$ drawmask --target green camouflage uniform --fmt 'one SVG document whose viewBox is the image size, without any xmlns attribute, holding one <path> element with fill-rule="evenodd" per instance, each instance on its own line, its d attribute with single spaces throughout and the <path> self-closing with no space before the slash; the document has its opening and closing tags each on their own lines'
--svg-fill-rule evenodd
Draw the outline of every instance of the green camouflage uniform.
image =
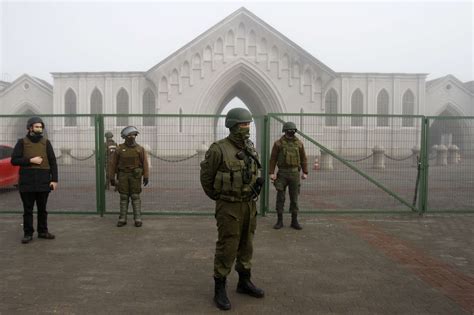
<svg viewBox="0 0 474 315">
<path fill-rule="evenodd" d="M 253 159 L 246 157 L 246 162 L 237 158 L 236 154 L 243 149 L 237 147 L 230 139 L 226 138 L 212 144 L 206 154 L 204 159 L 201 163 L 201 173 L 200 177 L 202 186 L 205 192 L 211 199 L 216 200 L 215 217 L 217 222 L 218 234 L 214 263 L 214 276 L 218 278 L 225 278 L 230 272 L 235 259 L 236 261 L 235 268 L 238 272 L 251 269 L 251 262 L 253 250 L 253 239 L 256 227 L 256 203 L 252 198 L 252 188 L 256 181 L 257 175 L 257 164 Z"/>
</svg>

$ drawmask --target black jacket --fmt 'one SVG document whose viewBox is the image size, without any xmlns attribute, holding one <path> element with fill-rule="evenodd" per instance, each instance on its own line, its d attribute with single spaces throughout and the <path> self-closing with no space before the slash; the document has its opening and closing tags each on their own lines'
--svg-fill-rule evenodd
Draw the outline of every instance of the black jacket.
<svg viewBox="0 0 474 315">
<path fill-rule="evenodd" d="M 50 182 L 58 182 L 58 169 L 55 154 L 52 145 L 48 139 L 46 148 L 48 161 L 49 161 L 50 169 L 34 169 L 24 167 L 31 165 L 29 159 L 23 156 L 24 144 L 23 139 L 19 139 L 13 150 L 11 158 L 11 164 L 14 165 L 20 166 L 19 176 L 20 174 L 19 183 L 19 188 L 20 192 L 50 192 Z M 28 137 L 34 142 L 38 141 L 29 136 Z"/>
</svg>

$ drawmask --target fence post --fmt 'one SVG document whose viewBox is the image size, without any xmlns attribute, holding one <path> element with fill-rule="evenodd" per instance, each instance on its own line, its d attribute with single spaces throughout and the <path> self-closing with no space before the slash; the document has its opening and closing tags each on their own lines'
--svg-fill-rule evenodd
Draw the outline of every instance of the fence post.
<svg viewBox="0 0 474 315">
<path fill-rule="evenodd" d="M 427 208 L 428 192 L 428 183 L 429 153 L 428 149 L 429 141 L 429 119 L 423 116 L 421 140 L 420 142 L 421 146 L 420 158 L 421 168 L 421 181 L 420 186 L 419 211 L 420 215 L 426 212 Z"/>
<path fill-rule="evenodd" d="M 261 140 L 262 146 L 262 151 L 261 149 L 262 155 L 262 176 L 265 180 L 264 185 L 260 199 L 260 211 L 262 216 L 265 216 L 268 210 L 269 190 L 269 178 L 268 173 L 269 159 L 268 155 L 269 151 L 269 140 L 270 142 L 269 135 L 270 135 L 269 128 L 269 116 L 265 114 L 263 121 L 263 125 L 262 142 Z"/>
<path fill-rule="evenodd" d="M 96 154 L 95 158 L 96 172 L 96 193 L 97 213 L 102 217 L 105 212 L 105 155 L 104 140 L 104 120 L 103 115 L 95 115 L 95 150 Z"/>
</svg>

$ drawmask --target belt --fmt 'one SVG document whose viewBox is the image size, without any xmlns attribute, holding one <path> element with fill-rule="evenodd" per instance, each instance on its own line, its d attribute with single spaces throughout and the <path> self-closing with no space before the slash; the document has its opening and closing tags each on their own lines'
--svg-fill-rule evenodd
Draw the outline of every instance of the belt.
<svg viewBox="0 0 474 315">
<path fill-rule="evenodd" d="M 295 167 L 281 168 L 279 166 L 278 171 L 281 172 L 299 172 L 300 170 L 300 168 L 299 167 Z"/>
<path fill-rule="evenodd" d="M 252 197 L 246 197 L 240 198 L 233 196 L 224 195 L 220 195 L 219 198 L 219 199 L 230 202 L 250 202 L 252 199 Z"/>
</svg>

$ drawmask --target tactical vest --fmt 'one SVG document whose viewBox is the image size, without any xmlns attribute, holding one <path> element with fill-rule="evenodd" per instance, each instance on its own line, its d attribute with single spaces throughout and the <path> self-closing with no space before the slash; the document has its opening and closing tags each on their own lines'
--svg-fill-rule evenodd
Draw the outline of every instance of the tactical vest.
<svg viewBox="0 0 474 315">
<path fill-rule="evenodd" d="M 223 161 L 216 174 L 213 186 L 216 192 L 220 194 L 220 199 L 233 202 L 249 201 L 252 194 L 252 188 L 256 181 L 257 175 L 257 167 L 255 161 L 249 157 L 249 164 L 248 169 L 250 177 L 248 183 L 245 183 L 244 176 L 247 167 L 244 161 L 239 159 L 236 155 L 241 150 L 234 145 L 229 139 L 224 139 L 216 142 L 222 153 Z"/>
<path fill-rule="evenodd" d="M 287 168 L 291 168 L 300 167 L 300 155 L 299 151 L 300 145 L 299 139 L 289 140 L 284 137 L 283 136 L 280 140 L 281 145 L 278 156 L 277 163 L 278 167 L 282 169 Z"/>
<path fill-rule="evenodd" d="M 50 169 L 49 161 L 47 155 L 47 138 L 43 137 L 37 142 L 32 142 L 27 136 L 23 138 L 23 157 L 30 159 L 34 157 L 40 156 L 43 160 L 41 164 L 31 164 L 25 168 L 44 169 Z"/>
<path fill-rule="evenodd" d="M 120 144 L 117 150 L 118 158 L 118 162 L 117 166 L 118 170 L 123 171 L 131 171 L 137 168 L 143 168 L 142 155 L 143 148 L 138 145 L 133 146 L 135 147 L 130 147 L 124 144 Z"/>
</svg>

